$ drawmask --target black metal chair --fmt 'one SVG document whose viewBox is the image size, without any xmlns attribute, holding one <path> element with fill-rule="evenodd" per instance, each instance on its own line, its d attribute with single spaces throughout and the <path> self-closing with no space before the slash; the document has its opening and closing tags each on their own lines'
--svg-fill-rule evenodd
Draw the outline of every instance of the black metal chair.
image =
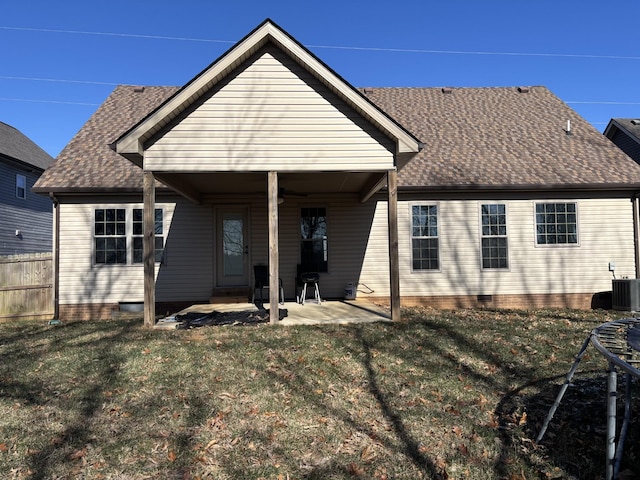
<svg viewBox="0 0 640 480">
<path fill-rule="evenodd" d="M 308 267 L 300 264 L 297 265 L 296 290 L 296 299 L 298 303 L 304 305 L 306 298 L 308 285 L 311 285 L 314 293 L 314 297 L 317 303 L 321 305 L 322 301 L 319 288 L 320 273 L 313 271 Z"/>
<path fill-rule="evenodd" d="M 257 289 L 260 289 L 260 302 L 263 303 L 263 289 L 269 289 L 269 269 L 267 265 L 253 265 L 254 275 L 254 285 L 252 299 L 252 303 L 255 303 L 255 293 Z M 284 305 L 284 292 L 282 279 L 279 279 L 279 293 L 280 303 Z"/>
</svg>

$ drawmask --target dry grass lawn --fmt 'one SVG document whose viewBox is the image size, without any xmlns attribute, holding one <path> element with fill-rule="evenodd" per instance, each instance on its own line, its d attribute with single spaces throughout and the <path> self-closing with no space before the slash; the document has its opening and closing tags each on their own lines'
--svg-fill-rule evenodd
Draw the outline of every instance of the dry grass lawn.
<svg viewBox="0 0 640 480">
<path fill-rule="evenodd" d="M 591 346 L 541 446 L 534 443 L 538 430 L 582 342 L 596 325 L 614 318 L 611 312 L 447 310 L 405 309 L 406 323 L 316 327 L 246 326 L 204 327 L 190 330 L 152 331 L 143 329 L 140 321 L 93 321 L 51 326 L 34 321 L 0 324 L 0 477 L 8 479 L 344 479 L 521 479 L 554 478 L 595 479 L 604 477 L 606 362 Z M 622 469 L 626 478 L 640 478 L 640 428 L 635 418 L 628 437 Z"/>
</svg>

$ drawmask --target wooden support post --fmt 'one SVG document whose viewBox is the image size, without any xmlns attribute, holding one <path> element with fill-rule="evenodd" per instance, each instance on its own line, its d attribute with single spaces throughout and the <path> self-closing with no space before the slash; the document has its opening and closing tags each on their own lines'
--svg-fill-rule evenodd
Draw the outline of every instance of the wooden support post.
<svg viewBox="0 0 640 480">
<path fill-rule="evenodd" d="M 144 277 L 144 327 L 152 327 L 155 325 L 155 191 L 154 176 L 152 172 L 148 171 L 144 171 L 143 176 L 143 251 Z"/>
<path fill-rule="evenodd" d="M 278 233 L 278 176 L 276 171 L 270 171 L 268 174 L 268 202 L 269 232 L 269 285 L 270 307 L 270 324 L 276 324 L 279 319 L 279 256 Z"/>
<path fill-rule="evenodd" d="M 392 321 L 401 321 L 400 304 L 399 258 L 398 245 L 397 203 L 397 170 L 388 170 L 387 175 L 388 201 L 388 228 L 389 250 L 390 295 L 391 309 L 391 317 Z"/>
</svg>

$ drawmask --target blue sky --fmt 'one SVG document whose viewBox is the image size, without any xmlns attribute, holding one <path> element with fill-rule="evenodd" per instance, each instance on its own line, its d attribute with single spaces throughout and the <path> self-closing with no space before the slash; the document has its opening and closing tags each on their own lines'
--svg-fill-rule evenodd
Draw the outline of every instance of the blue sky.
<svg viewBox="0 0 640 480">
<path fill-rule="evenodd" d="M 17 128 L 55 157 L 117 84 L 184 85 L 267 17 L 271 18 L 354 86 L 501 86 L 544 85 L 602 132 L 611 117 L 640 117 L 640 45 L 637 22 L 640 17 L 640 1 L 620 0 L 613 4 L 599 0 L 536 0 L 529 2 L 495 0 L 475 1 L 387 0 L 349 1 L 325 0 L 321 2 L 252 0 L 210 1 L 201 0 L 157 1 L 136 0 L 82 1 L 0 0 L 0 120 Z"/>
</svg>

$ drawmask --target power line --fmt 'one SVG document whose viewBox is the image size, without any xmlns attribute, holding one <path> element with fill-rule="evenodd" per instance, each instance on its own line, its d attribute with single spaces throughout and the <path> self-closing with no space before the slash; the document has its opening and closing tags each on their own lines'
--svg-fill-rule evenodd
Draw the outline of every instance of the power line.
<svg viewBox="0 0 640 480">
<path fill-rule="evenodd" d="M 102 82 L 98 81 L 84 80 L 62 79 L 18 76 L 10 76 L 0 75 L 0 80 L 40 81 L 41 82 L 66 83 L 81 84 L 96 85 L 113 86 L 126 85 L 129 83 Z M 564 102 L 568 104 L 582 104 L 605 105 L 640 105 L 640 102 L 605 101 L 590 101 L 570 100 Z M 41 100 L 15 99 L 17 101 L 32 101 L 36 102 Z M 91 103 L 76 103 L 82 105 L 98 105 Z M 1 100 L 12 100 L 5 98 Z M 56 102 L 59 103 L 67 103 L 65 102 Z"/>
<path fill-rule="evenodd" d="M 47 33 L 82 34 L 83 35 L 108 36 L 123 37 L 162 40 L 183 41 L 218 43 L 236 43 L 232 41 L 209 39 L 202 39 L 182 37 L 177 37 L 153 35 L 148 35 L 124 33 L 105 32 L 85 31 L 51 29 L 39 28 L 0 26 L 0 29 L 8 30 L 27 31 Z"/>
<path fill-rule="evenodd" d="M 512 56 L 539 57 L 579 58 L 592 59 L 635 60 L 640 60 L 640 56 L 605 55 L 585 54 L 557 53 L 522 52 L 504 52 L 445 50 L 416 49 L 374 47 L 341 46 L 325 45 L 306 45 L 310 48 L 369 51 L 404 53 L 439 54 L 456 55 Z M 0 29 L 7 30 L 69 34 L 122 37 L 161 40 L 215 43 L 235 44 L 235 41 L 218 39 L 209 39 L 186 37 L 180 37 L 123 33 L 52 29 L 24 27 L 0 26 Z"/>
<path fill-rule="evenodd" d="M 640 105 L 640 102 L 625 102 L 605 101 L 565 101 L 565 103 L 570 104 L 591 104 L 612 105 Z"/>
<path fill-rule="evenodd" d="M 49 82 L 66 83 L 87 84 L 96 85 L 117 86 L 121 84 L 109 82 L 92 81 L 82 80 L 59 79 L 45 78 L 32 77 L 10 76 L 6 76 L 0 75 L 0 79 L 9 80 L 17 80 L 38 81 Z"/>
<path fill-rule="evenodd" d="M 16 98 L 0 97 L 0 101 L 26 102 L 31 103 L 36 103 L 59 104 L 73 105 L 86 106 L 99 106 L 101 105 L 96 103 L 80 102 L 61 101 L 49 100 L 28 99 L 20 98 Z"/>
</svg>

